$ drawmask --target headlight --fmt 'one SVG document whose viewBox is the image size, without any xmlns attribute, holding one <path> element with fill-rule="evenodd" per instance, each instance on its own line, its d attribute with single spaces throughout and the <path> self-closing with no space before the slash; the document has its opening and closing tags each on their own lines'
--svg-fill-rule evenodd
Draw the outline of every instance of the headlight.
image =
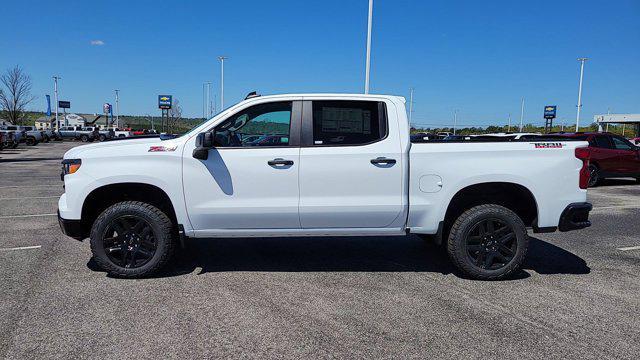
<svg viewBox="0 0 640 360">
<path fill-rule="evenodd" d="M 72 174 L 74 173 L 80 168 L 81 164 L 81 159 L 64 159 L 62 162 L 62 167 L 61 180 L 65 181 L 64 180 L 64 176 L 68 174 Z"/>
</svg>

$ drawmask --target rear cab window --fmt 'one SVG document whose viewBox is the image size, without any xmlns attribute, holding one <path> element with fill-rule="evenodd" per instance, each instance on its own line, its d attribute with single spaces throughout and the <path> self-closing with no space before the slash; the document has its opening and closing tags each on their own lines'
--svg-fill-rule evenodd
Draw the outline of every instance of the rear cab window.
<svg viewBox="0 0 640 360">
<path fill-rule="evenodd" d="M 384 139 L 387 135 L 387 122 L 384 102 L 366 101 L 330 100 L 332 101 L 312 101 L 312 120 L 313 124 L 312 129 L 313 134 L 312 141 L 312 146 L 345 146 L 370 144 Z"/>
</svg>

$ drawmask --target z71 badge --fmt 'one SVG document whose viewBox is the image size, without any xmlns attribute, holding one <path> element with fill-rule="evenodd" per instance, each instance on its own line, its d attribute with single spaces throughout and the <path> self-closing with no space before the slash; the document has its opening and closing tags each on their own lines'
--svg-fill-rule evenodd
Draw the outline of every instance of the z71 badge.
<svg viewBox="0 0 640 360">
<path fill-rule="evenodd" d="M 534 143 L 535 148 L 562 148 L 564 144 L 555 142 L 553 143 Z"/>
</svg>

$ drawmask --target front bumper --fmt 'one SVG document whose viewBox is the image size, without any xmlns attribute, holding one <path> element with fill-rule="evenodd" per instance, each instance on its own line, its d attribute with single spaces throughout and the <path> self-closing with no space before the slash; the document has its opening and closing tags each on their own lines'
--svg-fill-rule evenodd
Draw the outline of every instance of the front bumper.
<svg viewBox="0 0 640 360">
<path fill-rule="evenodd" d="M 58 221 L 62 232 L 66 235 L 80 241 L 86 238 L 82 224 L 80 220 L 72 220 L 64 219 L 60 216 L 60 212 L 58 210 Z"/>
<path fill-rule="evenodd" d="M 580 229 L 585 228 L 591 226 L 591 223 L 588 219 L 589 213 L 592 209 L 592 204 L 586 202 L 581 203 L 573 203 L 568 205 L 563 212 L 560 217 L 559 226 L 559 231 L 568 231 Z"/>
</svg>

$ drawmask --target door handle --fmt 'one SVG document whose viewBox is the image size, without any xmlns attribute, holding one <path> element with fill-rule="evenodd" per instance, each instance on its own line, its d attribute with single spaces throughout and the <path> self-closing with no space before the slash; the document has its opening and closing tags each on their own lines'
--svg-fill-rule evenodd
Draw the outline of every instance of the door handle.
<svg viewBox="0 0 640 360">
<path fill-rule="evenodd" d="M 268 161 L 268 165 L 271 166 L 276 166 L 280 165 L 285 166 L 290 166 L 294 164 L 295 163 L 291 160 L 287 160 L 280 158 L 275 158 L 277 159 L 270 160 Z"/>
<path fill-rule="evenodd" d="M 397 160 L 383 157 L 379 157 L 374 159 L 373 160 L 372 158 L 370 162 L 375 165 L 382 164 L 395 164 Z"/>
</svg>

